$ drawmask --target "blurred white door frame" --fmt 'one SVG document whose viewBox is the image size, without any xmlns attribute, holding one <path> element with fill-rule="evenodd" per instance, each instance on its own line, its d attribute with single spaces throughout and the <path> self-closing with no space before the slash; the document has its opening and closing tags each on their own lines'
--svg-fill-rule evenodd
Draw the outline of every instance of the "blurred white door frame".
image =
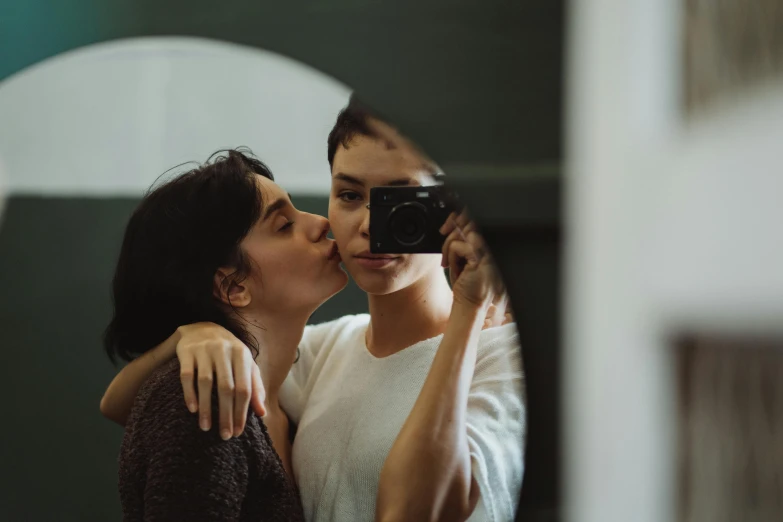
<svg viewBox="0 0 783 522">
<path fill-rule="evenodd" d="M 732 104 L 716 102 L 710 111 L 688 120 L 682 111 L 681 3 L 673 0 L 575 0 L 570 3 L 568 43 L 566 149 L 567 224 L 564 379 L 564 468 L 566 520 L 598 522 L 648 522 L 674 519 L 674 390 L 670 335 L 683 331 L 783 333 L 783 169 L 779 160 L 783 134 L 783 85 L 760 86 Z"/>
</svg>

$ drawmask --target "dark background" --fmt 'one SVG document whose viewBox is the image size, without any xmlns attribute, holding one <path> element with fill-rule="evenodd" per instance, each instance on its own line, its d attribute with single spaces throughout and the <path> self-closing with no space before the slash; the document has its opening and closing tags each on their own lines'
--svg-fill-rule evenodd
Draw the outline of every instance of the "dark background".
<svg viewBox="0 0 783 522">
<path fill-rule="evenodd" d="M 528 437 L 526 472 L 519 519 L 540 521 L 559 518 L 559 336 L 560 224 L 561 80 L 564 14 L 561 0 L 449 0 L 381 2 L 377 0 L 258 2 L 233 0 L 221 2 L 128 0 L 109 2 L 82 0 L 60 3 L 37 0 L 0 1 L 0 79 L 65 50 L 112 39 L 148 35 L 193 35 L 253 45 L 283 54 L 325 71 L 355 90 L 416 140 L 444 167 L 481 225 L 506 278 L 522 336 L 528 391 Z M 2 413 L 0 520 L 120 520 L 116 481 L 116 458 L 122 431 L 101 417 L 98 408 L 100 397 L 116 371 L 101 352 L 99 336 L 109 317 L 109 283 L 124 224 L 137 200 L 131 199 L 11 197 L 0 231 L 0 327 L 3 359 L 0 372 L 5 409 Z M 352 286 L 312 319 L 317 321 L 366 308 L 364 297 Z M 324 214 L 327 198 L 301 198 L 294 195 L 297 206 Z"/>
</svg>

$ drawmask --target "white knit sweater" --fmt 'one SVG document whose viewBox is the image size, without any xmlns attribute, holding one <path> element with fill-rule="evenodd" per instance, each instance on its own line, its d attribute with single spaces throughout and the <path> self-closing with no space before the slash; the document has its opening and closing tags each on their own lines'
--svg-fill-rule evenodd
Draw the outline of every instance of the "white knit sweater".
<svg viewBox="0 0 783 522">
<path fill-rule="evenodd" d="M 361 314 L 306 328 L 300 347 L 301 355 L 281 389 L 281 405 L 298 426 L 293 448 L 293 466 L 307 521 L 364 522 L 373 520 L 380 473 L 384 462 L 425 381 L 442 336 L 423 341 L 386 358 L 376 359 L 366 348 L 365 333 L 369 323 L 369 315 Z M 469 396 L 467 426 L 473 474 L 480 488 L 481 498 L 469 521 L 513 521 L 523 476 L 523 447 L 525 431 L 525 409 L 523 397 L 523 374 L 515 324 L 483 330 L 480 336 L 476 366 Z"/>
</svg>

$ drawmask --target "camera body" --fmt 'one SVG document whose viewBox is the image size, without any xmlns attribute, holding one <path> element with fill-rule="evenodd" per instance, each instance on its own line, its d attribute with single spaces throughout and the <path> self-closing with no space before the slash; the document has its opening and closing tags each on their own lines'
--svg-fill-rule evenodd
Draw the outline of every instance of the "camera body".
<svg viewBox="0 0 783 522">
<path fill-rule="evenodd" d="M 380 254 L 426 253 L 441 253 L 445 238 L 439 231 L 451 212 L 460 211 L 460 204 L 456 193 L 443 185 L 430 186 L 380 187 L 370 189 L 370 252 Z"/>
</svg>

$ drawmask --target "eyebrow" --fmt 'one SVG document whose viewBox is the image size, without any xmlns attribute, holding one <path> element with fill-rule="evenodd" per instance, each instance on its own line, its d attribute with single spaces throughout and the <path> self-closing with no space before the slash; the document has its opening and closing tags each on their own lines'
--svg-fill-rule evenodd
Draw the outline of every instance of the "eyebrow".
<svg viewBox="0 0 783 522">
<path fill-rule="evenodd" d="M 335 179 L 349 183 L 357 186 L 364 187 L 365 183 L 359 179 L 350 175 L 342 173 L 339 173 L 334 176 L 334 180 Z M 420 185 L 415 179 L 411 178 L 400 178 L 388 182 L 383 185 L 388 186 L 399 186 Z"/>
<path fill-rule="evenodd" d="M 283 198 L 279 198 L 271 204 L 267 206 L 265 210 L 263 215 L 262 220 L 266 220 L 274 213 L 280 210 L 286 206 L 290 202 Z"/>
</svg>

